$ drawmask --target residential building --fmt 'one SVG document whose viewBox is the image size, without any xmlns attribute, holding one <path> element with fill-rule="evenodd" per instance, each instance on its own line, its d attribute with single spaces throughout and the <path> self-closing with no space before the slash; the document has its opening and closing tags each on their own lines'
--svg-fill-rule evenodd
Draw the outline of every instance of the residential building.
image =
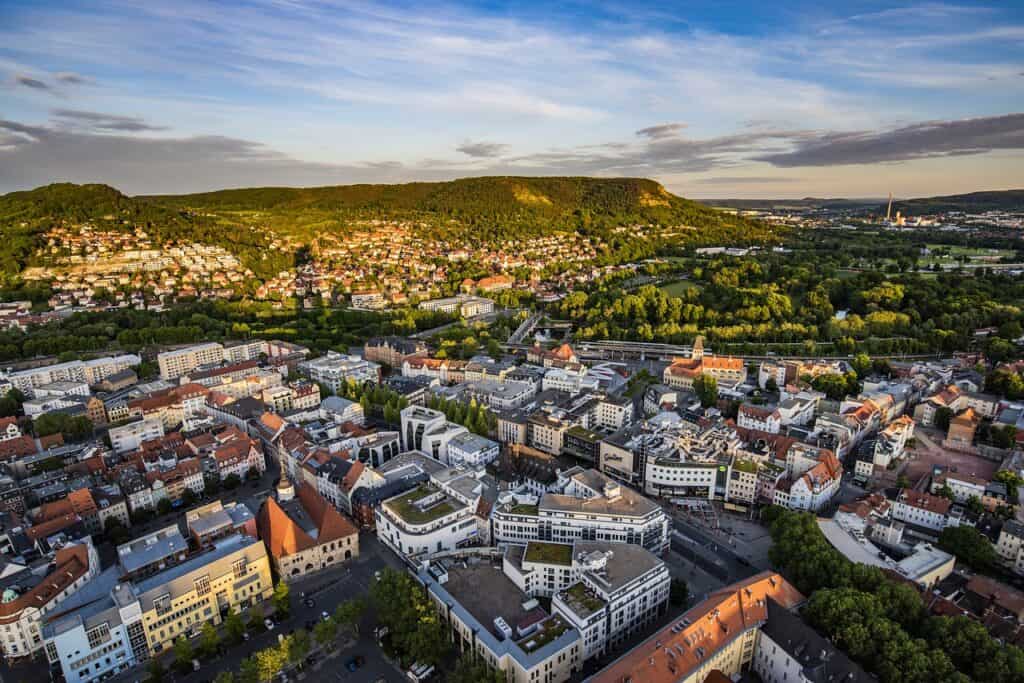
<svg viewBox="0 0 1024 683">
<path fill-rule="evenodd" d="M 165 379 L 175 379 L 187 374 L 202 366 L 222 364 L 225 358 L 224 348 L 220 343 L 208 342 L 157 354 L 157 360 L 161 377 Z"/>
<path fill-rule="evenodd" d="M 163 437 L 165 433 L 163 420 L 156 418 L 145 418 L 110 428 L 108 433 L 114 452 L 120 454 L 137 450 L 143 442 Z"/>
<path fill-rule="evenodd" d="M 851 660 L 831 642 L 806 623 L 795 613 L 783 607 L 775 600 L 769 599 L 767 603 L 767 617 L 760 634 L 751 666 L 752 671 L 758 675 L 763 683 L 816 683 L 820 681 L 841 681 L 845 683 L 874 683 L 877 679 Z"/>
<path fill-rule="evenodd" d="M 42 649 L 44 644 L 43 631 L 45 617 L 61 607 L 63 603 L 100 573 L 100 560 L 90 540 L 87 536 L 82 541 L 66 545 L 55 552 L 52 557 L 31 565 L 10 561 L 4 566 L 0 585 L 2 592 L 0 603 L 0 648 L 5 659 L 9 663 L 32 655 Z"/>
<path fill-rule="evenodd" d="M 892 518 L 897 521 L 923 528 L 936 533 L 940 532 L 947 526 L 959 526 L 959 516 L 950 516 L 952 501 L 946 498 L 909 489 L 901 489 L 891 508 Z"/>
<path fill-rule="evenodd" d="M 139 581 L 123 581 L 113 572 L 104 572 L 89 596 L 50 622 L 45 631 L 46 652 L 51 665 L 59 665 L 67 682 L 92 683 L 172 649 L 175 639 L 197 635 L 205 623 L 219 625 L 229 610 L 245 610 L 262 602 L 274 593 L 270 567 L 263 543 L 252 537 L 236 534 L 217 540 L 212 548 L 200 551 L 174 566 Z"/>
</svg>

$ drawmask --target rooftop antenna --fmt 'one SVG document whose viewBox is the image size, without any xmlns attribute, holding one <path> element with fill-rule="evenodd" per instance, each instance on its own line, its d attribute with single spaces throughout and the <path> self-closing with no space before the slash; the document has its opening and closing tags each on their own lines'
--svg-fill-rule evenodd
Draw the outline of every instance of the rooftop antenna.
<svg viewBox="0 0 1024 683">
<path fill-rule="evenodd" d="M 887 223 L 891 222 L 892 207 L 893 197 L 892 193 L 890 191 L 889 195 L 887 211 L 886 218 Z"/>
</svg>

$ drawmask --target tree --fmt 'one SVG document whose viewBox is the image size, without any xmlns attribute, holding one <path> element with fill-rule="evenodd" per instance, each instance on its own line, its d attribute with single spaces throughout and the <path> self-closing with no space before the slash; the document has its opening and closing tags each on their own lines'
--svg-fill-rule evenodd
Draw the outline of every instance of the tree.
<svg viewBox="0 0 1024 683">
<path fill-rule="evenodd" d="M 896 484 L 897 488 L 905 489 L 910 487 L 910 482 L 906 475 L 900 474 L 897 479 Z"/>
<path fill-rule="evenodd" d="M 238 676 L 238 683 L 260 683 L 261 679 L 261 675 L 260 666 L 255 655 L 243 660 L 240 665 Z"/>
<path fill-rule="evenodd" d="M 290 637 L 287 642 L 287 658 L 290 664 L 297 664 L 303 660 L 309 652 L 311 648 L 311 639 L 308 632 L 304 629 L 299 628 Z"/>
<path fill-rule="evenodd" d="M 689 591 L 687 583 L 680 579 L 672 578 L 670 585 L 670 601 L 673 606 L 678 607 L 685 606 L 689 598 Z"/>
<path fill-rule="evenodd" d="M 158 657 L 153 657 L 147 667 L 147 680 L 151 683 L 159 683 L 164 680 L 165 672 L 163 665 Z"/>
<path fill-rule="evenodd" d="M 183 492 L 181 498 L 183 506 L 187 508 L 192 506 L 196 503 L 197 499 L 195 492 L 189 487 L 186 487 Z"/>
<path fill-rule="evenodd" d="M 246 629 L 245 625 L 240 615 L 234 608 L 230 609 L 223 622 L 226 634 L 229 642 L 236 644 L 242 640 Z"/>
<path fill-rule="evenodd" d="M 203 623 L 198 650 L 203 658 L 210 658 L 216 655 L 219 649 L 220 641 L 216 627 L 211 622 L 207 621 Z"/>
<path fill-rule="evenodd" d="M 1007 425 L 1001 428 L 993 426 L 990 431 L 991 443 L 998 448 L 1009 449 L 1015 444 L 1016 430 L 1015 425 Z"/>
<path fill-rule="evenodd" d="M 255 631 L 260 631 L 265 629 L 263 617 L 257 609 L 251 609 L 249 615 L 247 625 L 248 630 Z"/>
<path fill-rule="evenodd" d="M 167 498 L 162 498 L 157 504 L 157 513 L 162 516 L 170 513 L 173 508 L 171 501 Z"/>
<path fill-rule="evenodd" d="M 130 533 L 121 521 L 115 518 L 109 518 L 104 527 L 104 533 L 109 540 L 115 545 L 119 545 L 127 541 L 130 537 Z"/>
<path fill-rule="evenodd" d="M 769 377 L 765 383 L 765 392 L 770 393 L 777 393 L 779 389 L 776 379 L 773 377 Z"/>
<path fill-rule="evenodd" d="M 467 649 L 461 653 L 454 668 L 444 679 L 449 683 L 504 683 L 506 679 L 504 672 L 492 668 L 471 650 Z"/>
<path fill-rule="evenodd" d="M 239 476 L 235 473 L 230 473 L 223 481 L 223 486 L 225 490 L 231 491 L 237 488 L 241 483 Z"/>
<path fill-rule="evenodd" d="M 857 354 L 851 359 L 850 364 L 853 368 L 859 378 L 865 377 L 872 369 L 872 359 L 866 354 L 862 352 Z"/>
<path fill-rule="evenodd" d="M 956 556 L 956 558 L 978 571 L 984 571 L 997 565 L 997 557 L 993 546 L 988 539 L 973 527 L 964 525 L 947 527 L 940 534 L 938 544 L 939 548 Z"/>
<path fill-rule="evenodd" d="M 290 638 L 286 637 L 279 645 L 266 648 L 255 653 L 254 658 L 257 663 L 260 681 L 270 681 L 285 667 L 288 662 L 288 647 Z"/>
<path fill-rule="evenodd" d="M 318 622 L 314 627 L 313 632 L 313 637 L 316 643 L 321 646 L 325 646 L 332 642 L 337 637 L 338 627 L 336 620 L 332 617 Z"/>
<path fill-rule="evenodd" d="M 695 378 L 693 382 L 693 389 L 700 401 L 703 407 L 710 407 L 716 405 L 718 398 L 717 380 L 714 376 L 702 373 Z"/>
<path fill-rule="evenodd" d="M 391 642 L 403 658 L 434 665 L 440 662 L 448 648 L 446 633 L 436 609 L 422 587 L 406 573 L 387 568 L 382 570 L 380 579 L 371 586 L 371 597 L 375 605 L 378 621 L 389 628 Z"/>
<path fill-rule="evenodd" d="M 234 674 L 230 671 L 222 671 L 217 674 L 213 680 L 213 683 L 235 683 L 235 679 Z"/>
<path fill-rule="evenodd" d="M 356 598 L 340 603 L 335 610 L 333 617 L 339 626 L 350 628 L 356 636 L 359 632 L 359 623 L 366 609 L 366 604 L 364 600 L 360 598 Z"/>
<path fill-rule="evenodd" d="M 290 610 L 290 590 L 288 585 L 284 580 L 279 580 L 274 589 L 272 599 L 275 611 L 283 615 L 287 615 Z"/>
<path fill-rule="evenodd" d="M 949 408 L 944 406 L 936 409 L 933 419 L 933 423 L 936 428 L 947 432 L 954 412 Z"/>
<path fill-rule="evenodd" d="M 181 636 L 173 643 L 174 658 L 175 656 L 174 665 L 175 669 L 180 673 L 186 673 L 192 669 L 192 662 L 195 656 L 191 642 L 185 636 Z"/>
</svg>

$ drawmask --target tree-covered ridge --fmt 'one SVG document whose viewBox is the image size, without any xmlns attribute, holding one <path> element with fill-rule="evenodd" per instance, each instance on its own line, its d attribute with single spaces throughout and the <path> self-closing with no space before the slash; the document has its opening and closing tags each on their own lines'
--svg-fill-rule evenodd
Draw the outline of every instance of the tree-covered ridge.
<svg viewBox="0 0 1024 683">
<path fill-rule="evenodd" d="M 981 191 L 971 193 L 894 201 L 893 210 L 899 210 L 908 215 L 915 215 L 958 211 L 967 212 L 977 212 L 997 210 L 1024 211 L 1024 189 L 998 191 Z M 878 209 L 883 213 L 887 207 L 883 206 Z"/>
<path fill-rule="evenodd" d="M 128 197 L 108 185 L 59 183 L 27 191 L 15 192 L 0 196 L 0 232 L 5 238 L 0 244 L 0 276 L 14 276 L 30 263 L 44 233 L 54 226 L 92 223 L 107 229 L 132 230 L 140 227 L 158 244 L 168 241 L 197 242 L 225 247 L 260 275 L 273 273 L 292 264 L 290 260 L 265 259 L 268 236 L 243 225 L 160 205 L 143 199 Z"/>
<path fill-rule="evenodd" d="M 773 232 L 764 224 L 733 216 L 671 194 L 655 181 L 635 178 L 539 177 L 479 177 L 432 183 L 413 183 L 394 185 L 354 185 L 311 188 L 251 188 L 177 196 L 157 196 L 142 198 L 168 207 L 215 212 L 262 212 L 261 218 L 276 228 L 300 225 L 344 227 L 345 222 L 361 219 L 401 219 L 421 221 L 432 227 L 438 237 L 474 237 L 478 241 L 508 239 L 545 230 L 600 230 L 629 225 L 650 225 L 704 229 L 686 237 L 686 241 L 762 242 Z"/>
</svg>

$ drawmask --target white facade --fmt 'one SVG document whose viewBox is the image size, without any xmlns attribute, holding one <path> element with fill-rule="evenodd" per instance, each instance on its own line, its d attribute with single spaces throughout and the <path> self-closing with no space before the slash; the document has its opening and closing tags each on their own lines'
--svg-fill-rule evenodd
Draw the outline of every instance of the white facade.
<svg viewBox="0 0 1024 683">
<path fill-rule="evenodd" d="M 384 501 L 375 511 L 376 532 L 379 539 L 399 554 L 408 558 L 428 556 L 438 552 L 449 551 L 474 542 L 478 536 L 477 521 L 473 509 L 449 495 L 432 483 L 425 483 L 414 489 Z"/>
<path fill-rule="evenodd" d="M 377 383 L 380 379 L 380 365 L 363 359 L 357 356 L 350 356 L 329 351 L 326 355 L 315 359 L 304 361 L 298 365 L 298 371 L 312 380 L 324 384 L 333 392 L 337 392 L 339 388 L 350 380 L 360 384 L 368 382 Z"/>
<path fill-rule="evenodd" d="M 463 465 L 474 469 L 484 466 L 497 459 L 499 452 L 499 443 L 467 431 L 455 436 L 448 441 L 447 448 L 447 456 L 448 464 L 452 466 Z"/>
<path fill-rule="evenodd" d="M 162 420 L 155 418 L 146 418 L 137 421 L 114 427 L 109 430 L 109 436 L 112 447 L 116 453 L 124 453 L 137 450 L 142 442 L 162 437 L 165 433 Z"/>
<path fill-rule="evenodd" d="M 424 452 L 442 463 L 448 463 L 448 444 L 452 438 L 469 432 L 465 427 L 448 422 L 444 413 L 419 406 L 409 406 L 401 411 L 401 436 L 403 451 L 415 450 Z"/>
<path fill-rule="evenodd" d="M 224 348 L 220 343 L 208 342 L 158 354 L 157 359 L 161 377 L 165 379 L 174 379 L 193 371 L 199 366 L 221 364 L 224 360 Z"/>
<path fill-rule="evenodd" d="M 12 373 L 6 377 L 13 387 L 31 396 L 36 387 L 57 382 L 85 382 L 89 384 L 95 384 L 110 375 L 140 364 L 142 359 L 133 353 L 84 361 L 71 361 Z"/>
<path fill-rule="evenodd" d="M 670 522 L 664 511 L 645 497 L 596 471 L 574 468 L 559 476 L 559 493 L 546 493 L 540 497 L 503 494 L 492 512 L 492 537 L 497 544 L 520 543 L 531 540 L 571 543 L 578 539 L 637 544 L 659 555 L 669 546 Z"/>
</svg>

